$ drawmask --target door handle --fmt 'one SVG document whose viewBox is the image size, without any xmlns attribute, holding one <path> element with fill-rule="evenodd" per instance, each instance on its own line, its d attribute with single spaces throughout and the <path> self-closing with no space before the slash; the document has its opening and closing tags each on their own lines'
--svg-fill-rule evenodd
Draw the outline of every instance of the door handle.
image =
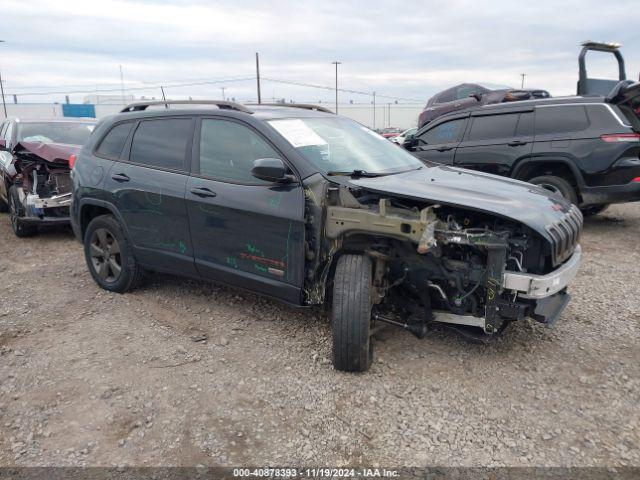
<svg viewBox="0 0 640 480">
<path fill-rule="evenodd" d="M 130 181 L 130 177 L 125 174 L 121 173 L 117 174 L 112 175 L 112 179 L 118 182 L 126 182 Z"/>
<path fill-rule="evenodd" d="M 513 147 L 516 146 L 522 146 L 527 144 L 529 142 L 519 141 L 512 141 L 514 142 L 510 142 L 508 145 Z"/>
<path fill-rule="evenodd" d="M 198 187 L 191 189 L 191 193 L 195 195 L 203 198 L 208 197 L 215 197 L 218 195 L 217 194 L 206 187 Z"/>
<path fill-rule="evenodd" d="M 447 147 L 440 147 L 436 149 L 438 152 L 442 152 L 449 151 L 453 149 L 454 148 L 449 146 Z"/>
</svg>

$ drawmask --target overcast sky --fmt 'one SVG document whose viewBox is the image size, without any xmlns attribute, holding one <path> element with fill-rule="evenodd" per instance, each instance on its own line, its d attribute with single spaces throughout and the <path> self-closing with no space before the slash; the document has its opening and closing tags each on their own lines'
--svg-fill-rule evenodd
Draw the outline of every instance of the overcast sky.
<svg viewBox="0 0 640 480">
<path fill-rule="evenodd" d="M 19 102 L 63 101 L 64 95 L 49 92 L 120 90 L 119 64 L 123 70 L 125 88 L 128 94 L 160 96 L 159 85 L 166 85 L 167 97 L 221 98 L 221 87 L 226 87 L 225 96 L 243 100 L 255 99 L 255 52 L 260 51 L 264 98 L 288 98 L 297 101 L 332 101 L 334 92 L 265 80 L 272 79 L 332 86 L 334 81 L 333 60 L 340 60 L 339 79 L 342 88 L 423 101 L 439 90 L 458 83 L 478 81 L 520 86 L 520 73 L 526 73 L 525 86 L 545 88 L 555 95 L 575 93 L 579 44 L 588 39 L 621 42 L 629 77 L 637 80 L 640 69 L 640 30 L 637 24 L 637 0 L 518 1 L 514 0 L 438 0 L 410 2 L 371 1 L 272 1 L 37 0 L 2 0 L 0 27 L 0 65 L 6 94 L 48 92 L 44 95 L 19 96 Z M 616 72 L 613 60 L 592 53 L 590 75 L 610 77 Z M 340 96 L 342 101 L 369 102 L 369 96 L 343 92 Z M 71 101 L 81 101 L 85 94 L 72 92 Z M 176 87 L 180 82 L 194 85 Z"/>
</svg>

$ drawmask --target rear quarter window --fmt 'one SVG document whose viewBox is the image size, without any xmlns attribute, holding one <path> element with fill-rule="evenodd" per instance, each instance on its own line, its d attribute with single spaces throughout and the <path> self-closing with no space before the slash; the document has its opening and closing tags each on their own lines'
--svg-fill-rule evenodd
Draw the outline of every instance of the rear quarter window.
<svg viewBox="0 0 640 480">
<path fill-rule="evenodd" d="M 536 135 L 579 132 L 587 129 L 590 125 L 585 107 L 581 105 L 572 106 L 544 107 L 537 107 L 535 115 L 535 131 Z"/>
<path fill-rule="evenodd" d="M 125 145 L 127 139 L 133 126 L 132 121 L 114 126 L 104 137 L 97 148 L 96 153 L 100 156 L 113 159 L 118 159 L 120 157 Z"/>
</svg>

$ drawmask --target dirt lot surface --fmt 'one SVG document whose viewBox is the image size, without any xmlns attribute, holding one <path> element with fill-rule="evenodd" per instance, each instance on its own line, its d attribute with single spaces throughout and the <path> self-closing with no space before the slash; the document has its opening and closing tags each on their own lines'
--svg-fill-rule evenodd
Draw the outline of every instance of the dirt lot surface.
<svg viewBox="0 0 640 480">
<path fill-rule="evenodd" d="M 450 332 L 435 332 L 422 341 L 392 327 L 381 333 L 376 344 L 376 360 L 368 374 L 352 375 L 334 371 L 330 362 L 330 325 L 320 310 L 298 310 L 225 287 L 163 275 L 152 275 L 141 288 L 125 296 L 101 291 L 88 275 L 80 246 L 67 229 L 45 232 L 34 238 L 19 240 L 13 236 L 6 213 L 0 216 L 0 465 L 10 465 L 348 465 L 565 465 L 640 466 L 640 313 L 640 204 L 615 207 L 586 223 L 582 242 L 585 257 L 579 276 L 571 288 L 573 299 L 554 330 L 529 321 L 514 325 L 492 345 L 471 344 Z"/>
</svg>

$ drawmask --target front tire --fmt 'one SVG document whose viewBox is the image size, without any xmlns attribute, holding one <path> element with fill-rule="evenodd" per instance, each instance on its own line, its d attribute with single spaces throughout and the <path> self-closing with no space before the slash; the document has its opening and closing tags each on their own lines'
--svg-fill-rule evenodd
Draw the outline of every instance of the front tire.
<svg viewBox="0 0 640 480">
<path fill-rule="evenodd" d="M 338 259 L 334 277 L 332 313 L 333 363 L 335 369 L 347 372 L 364 372 L 370 367 L 373 352 L 370 332 L 372 301 L 372 267 L 370 258 L 362 255 L 345 254 Z"/>
<path fill-rule="evenodd" d="M 133 289 L 140 283 L 143 271 L 134 258 L 131 246 L 127 239 L 119 222 L 111 215 L 103 215 L 95 218 L 88 224 L 84 237 L 84 249 L 87 266 L 94 280 L 101 288 L 118 293 L 123 293 Z"/>
<path fill-rule="evenodd" d="M 14 185 L 9 188 L 9 209 L 11 225 L 15 235 L 20 238 L 30 237 L 37 233 L 37 226 L 25 224 L 23 220 L 25 216 L 24 208 L 21 202 L 17 186 Z"/>
<path fill-rule="evenodd" d="M 547 175 L 543 176 L 539 176 L 529 180 L 528 182 L 545 189 L 556 195 L 564 198 L 573 204 L 577 204 L 578 202 L 577 194 L 574 188 L 563 178 L 551 175 Z"/>
</svg>

